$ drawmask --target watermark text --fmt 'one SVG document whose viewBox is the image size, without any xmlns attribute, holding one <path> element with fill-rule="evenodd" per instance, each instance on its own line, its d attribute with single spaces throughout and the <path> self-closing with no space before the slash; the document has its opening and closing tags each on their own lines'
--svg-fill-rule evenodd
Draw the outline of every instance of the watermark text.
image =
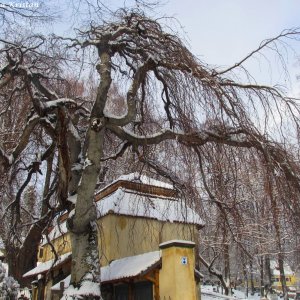
<svg viewBox="0 0 300 300">
<path fill-rule="evenodd" d="M 25 2 L 15 2 L 11 1 L 7 3 L 0 3 L 0 8 L 9 8 L 7 7 L 13 8 L 30 9 L 35 9 L 40 7 L 40 3 L 38 2 L 31 2 L 27 1 Z"/>
</svg>

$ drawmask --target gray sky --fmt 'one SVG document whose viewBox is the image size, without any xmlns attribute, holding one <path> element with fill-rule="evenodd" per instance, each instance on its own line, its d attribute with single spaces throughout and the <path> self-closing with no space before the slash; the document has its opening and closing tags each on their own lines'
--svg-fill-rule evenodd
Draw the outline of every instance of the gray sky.
<svg viewBox="0 0 300 300">
<path fill-rule="evenodd" d="M 203 56 L 208 62 L 212 63 L 223 64 L 234 63 L 237 58 L 247 54 L 250 50 L 254 48 L 264 39 L 272 37 L 278 34 L 284 29 L 300 26 L 300 0 L 250 0 L 252 1 L 241 0 L 170 0 L 164 9 L 168 15 L 169 14 L 176 17 L 185 28 L 190 38 L 193 51 Z"/>
<path fill-rule="evenodd" d="M 161 9 L 167 15 L 175 16 L 180 22 L 187 34 L 193 53 L 198 55 L 200 59 L 212 65 L 227 66 L 235 63 L 245 56 L 259 45 L 262 40 L 276 36 L 285 29 L 291 28 L 300 27 L 300 0 L 253 0 L 249 1 L 243 0 L 171 0 Z M 265 52 L 266 57 L 269 62 L 254 60 L 248 64 L 250 69 L 258 79 L 267 82 L 274 84 L 281 83 L 285 83 L 283 74 L 278 66 L 278 60 L 269 52 Z M 290 51 L 288 55 L 284 54 L 288 61 L 288 66 L 293 82 L 297 73 L 300 73 L 300 67 L 297 63 L 295 54 Z M 300 54 L 300 42 L 296 43 L 292 43 L 295 48 L 296 52 Z"/>
</svg>

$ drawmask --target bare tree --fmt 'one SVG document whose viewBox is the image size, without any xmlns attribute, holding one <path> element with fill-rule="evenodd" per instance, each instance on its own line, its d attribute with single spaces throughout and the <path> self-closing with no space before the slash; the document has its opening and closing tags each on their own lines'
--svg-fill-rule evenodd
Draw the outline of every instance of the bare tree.
<svg viewBox="0 0 300 300">
<path fill-rule="evenodd" d="M 271 173 L 280 175 L 281 181 L 275 184 L 298 197 L 300 188 L 298 167 L 286 144 L 285 131 L 279 130 L 277 136 L 271 135 L 274 127 L 281 128 L 277 120 L 288 117 L 291 127 L 297 130 L 299 123 L 298 116 L 299 108 L 295 99 L 289 98 L 276 88 L 257 84 L 250 79 L 245 84 L 236 80 L 235 71 L 243 70 L 243 63 L 253 55 L 282 39 L 297 36 L 298 31 L 286 31 L 275 39 L 266 41 L 257 49 L 232 67 L 219 71 L 210 68 L 191 54 L 179 37 L 168 28 L 148 16 L 139 9 L 122 9 L 110 15 L 109 20 L 104 20 L 99 23 L 91 22 L 89 28 L 78 30 L 75 38 L 60 38 L 52 40 L 46 54 L 43 50 L 46 40 L 36 36 L 31 44 L 4 43 L 1 52 L 1 69 L 0 86 L 4 99 L 14 98 L 22 87 L 30 101 L 31 112 L 13 147 L 2 145 L 0 149 L 1 169 L 19 175 L 21 157 L 36 146 L 40 153 L 35 159 L 29 153 L 25 163 L 26 175 L 18 176 L 17 193 L 10 203 L 12 228 L 16 229 L 20 214 L 20 197 L 33 176 L 40 172 L 42 162 L 47 162 L 45 187 L 42 195 L 46 206 L 35 228 L 43 229 L 51 217 L 45 217 L 63 209 L 73 211 L 68 220 L 68 227 L 71 233 L 72 249 L 72 266 L 71 287 L 64 292 L 67 298 L 83 297 L 87 299 L 101 298 L 96 217 L 96 209 L 94 205 L 94 193 L 104 166 L 109 169 L 111 157 L 118 158 L 130 152 L 140 161 L 164 176 L 180 184 L 185 181 L 158 155 L 159 145 L 169 145 L 170 149 L 182 146 L 198 163 L 202 188 L 217 208 L 218 215 L 222 217 L 222 234 L 224 247 L 233 238 L 247 254 L 247 250 L 239 239 L 242 234 L 238 229 L 243 223 L 238 201 L 234 194 L 237 190 L 238 166 L 251 164 L 248 157 L 254 154 L 261 159 L 260 168 L 268 167 Z M 76 63 L 79 58 L 82 66 L 94 68 L 100 77 L 95 94 L 87 101 L 75 95 L 68 95 L 62 83 L 65 76 L 59 62 Z M 299 211 L 299 205 L 295 198 L 286 197 L 292 211 Z M 124 97 L 125 108 L 115 112 L 111 109 Z M 225 249 L 226 277 L 229 278 L 229 249 Z M 69 195 L 78 195 L 75 207 L 68 201 Z M 106 144 L 118 145 L 114 154 L 109 153 Z M 168 161 L 175 161 L 177 152 L 168 152 Z M 115 97 L 113 91 L 117 85 L 122 97 Z M 214 174 L 223 168 L 230 174 Z M 216 169 L 204 170 L 210 162 Z M 220 153 L 217 159 L 206 153 Z M 43 138 L 41 142 L 35 137 L 39 133 Z M 73 71 L 82 69 L 74 66 Z"/>
</svg>

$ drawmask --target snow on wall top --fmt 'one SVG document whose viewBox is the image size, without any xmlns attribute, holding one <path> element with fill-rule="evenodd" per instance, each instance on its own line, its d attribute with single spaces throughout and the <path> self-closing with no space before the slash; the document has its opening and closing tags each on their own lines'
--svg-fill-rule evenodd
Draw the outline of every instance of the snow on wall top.
<svg viewBox="0 0 300 300">
<path fill-rule="evenodd" d="M 46 262 L 38 263 L 37 267 L 36 267 L 33 269 L 24 274 L 23 277 L 35 276 L 36 275 L 47 272 L 51 267 L 55 267 L 61 264 L 70 258 L 71 258 L 71 253 L 66 253 L 58 258 L 58 259 L 54 264 L 54 259 L 50 260 Z"/>
<path fill-rule="evenodd" d="M 98 214 L 98 218 L 102 217 L 110 213 L 113 213 L 121 215 L 126 215 L 138 217 L 143 217 L 155 219 L 162 221 L 177 222 L 204 225 L 199 215 L 184 203 L 177 199 L 160 198 L 132 192 L 123 188 L 120 188 L 102 199 L 96 203 Z"/>
<path fill-rule="evenodd" d="M 181 245 L 190 247 L 194 247 L 195 246 L 195 242 L 191 241 L 183 240 L 179 240 L 173 239 L 175 240 L 170 240 L 162 243 L 160 244 L 159 245 L 160 248 L 166 248 L 166 246 L 176 246 Z"/>
<path fill-rule="evenodd" d="M 156 187 L 160 187 L 169 189 L 173 189 L 174 187 L 173 185 L 168 183 L 157 180 L 149 177 L 145 175 L 143 175 L 138 172 L 133 172 L 135 173 L 125 174 L 127 175 L 122 175 L 118 178 L 108 185 L 109 186 L 119 181 L 127 181 L 136 182 L 144 184 L 151 185 Z M 106 185 L 106 187 L 104 189 L 108 187 Z"/>
<path fill-rule="evenodd" d="M 103 283 L 111 281 L 134 277 L 146 271 L 157 263 L 160 259 L 160 251 L 156 251 L 152 252 L 148 252 L 143 254 L 127 257 L 113 261 L 107 266 L 101 267 L 101 282 Z M 71 275 L 63 280 L 65 289 L 69 286 Z M 58 283 L 52 287 L 51 290 L 60 290 L 60 283 Z"/>
</svg>

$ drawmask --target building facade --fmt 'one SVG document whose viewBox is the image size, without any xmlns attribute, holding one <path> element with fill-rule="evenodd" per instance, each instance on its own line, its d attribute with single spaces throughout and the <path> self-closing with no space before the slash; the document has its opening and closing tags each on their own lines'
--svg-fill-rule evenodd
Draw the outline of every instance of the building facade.
<svg viewBox="0 0 300 300">
<path fill-rule="evenodd" d="M 203 225 L 201 218 L 187 203 L 178 197 L 176 192 L 170 184 L 163 183 L 138 174 L 130 174 L 121 177 L 96 193 L 95 198 L 98 213 L 99 253 L 101 268 L 101 287 L 103 298 L 107 300 L 118 299 L 141 299 L 145 300 L 156 299 L 199 299 L 199 282 L 200 278 L 195 257 L 199 244 L 199 231 Z M 63 214 L 45 236 L 40 248 L 37 267 L 23 275 L 33 279 L 33 291 L 34 299 L 60 299 L 70 282 L 71 262 L 71 247 L 70 240 L 66 225 L 67 214 Z M 76 201 L 74 196 L 70 201 Z M 181 297 L 184 292 L 186 297 Z M 58 259 L 55 259 L 55 252 Z"/>
</svg>

